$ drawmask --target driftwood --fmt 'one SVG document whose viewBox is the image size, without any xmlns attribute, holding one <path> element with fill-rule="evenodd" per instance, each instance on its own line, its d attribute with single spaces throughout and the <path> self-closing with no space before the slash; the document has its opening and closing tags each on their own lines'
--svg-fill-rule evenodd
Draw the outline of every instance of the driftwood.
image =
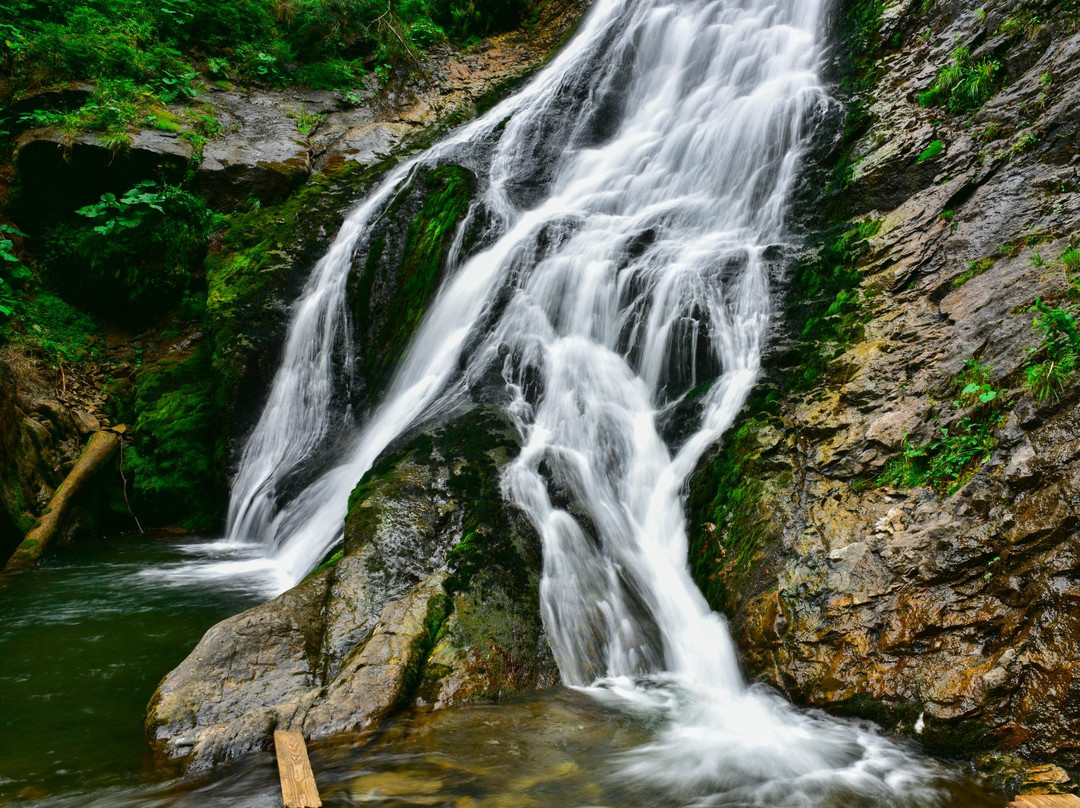
<svg viewBox="0 0 1080 808">
<path fill-rule="evenodd" d="M 113 429 L 94 432 L 71 471 L 56 490 L 37 525 L 28 532 L 3 569 L 4 573 L 26 569 L 35 563 L 62 526 L 73 499 L 82 487 L 104 463 L 108 461 L 119 446 L 124 428 L 118 427 Z"/>
</svg>

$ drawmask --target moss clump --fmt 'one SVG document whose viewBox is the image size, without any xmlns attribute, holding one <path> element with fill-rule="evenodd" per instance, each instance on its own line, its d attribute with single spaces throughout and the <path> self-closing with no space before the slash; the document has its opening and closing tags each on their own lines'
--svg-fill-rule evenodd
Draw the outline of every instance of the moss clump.
<svg viewBox="0 0 1080 808">
<path fill-rule="evenodd" d="M 954 289 L 958 289 L 974 278 L 984 273 L 994 266 L 996 259 L 992 257 L 987 257 L 971 261 L 966 270 L 953 280 L 952 285 Z"/>
<path fill-rule="evenodd" d="M 212 418 L 209 351 L 202 347 L 190 356 L 164 359 L 144 369 L 136 379 L 134 445 L 125 458 L 126 469 L 131 475 L 137 513 L 152 524 L 174 524 L 188 529 L 203 530 L 211 528 L 219 519 L 222 502 L 219 480 L 214 464 L 214 427 Z"/>
<path fill-rule="evenodd" d="M 918 164 L 935 158 L 943 152 L 944 148 L 944 143 L 940 140 L 934 140 L 928 145 L 926 149 L 922 151 L 915 161 Z"/>
</svg>

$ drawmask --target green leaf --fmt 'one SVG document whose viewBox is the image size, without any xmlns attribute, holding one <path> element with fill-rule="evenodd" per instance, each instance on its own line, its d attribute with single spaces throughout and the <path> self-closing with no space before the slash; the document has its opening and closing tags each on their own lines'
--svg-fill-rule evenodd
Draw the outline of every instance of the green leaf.
<svg viewBox="0 0 1080 808">
<path fill-rule="evenodd" d="M 975 383 L 969 383 L 962 391 L 962 395 L 966 396 L 971 395 L 978 391 L 981 388 Z"/>
<path fill-rule="evenodd" d="M 982 403 L 987 403 L 993 400 L 997 397 L 997 391 L 989 390 L 982 393 L 979 398 Z"/>
</svg>

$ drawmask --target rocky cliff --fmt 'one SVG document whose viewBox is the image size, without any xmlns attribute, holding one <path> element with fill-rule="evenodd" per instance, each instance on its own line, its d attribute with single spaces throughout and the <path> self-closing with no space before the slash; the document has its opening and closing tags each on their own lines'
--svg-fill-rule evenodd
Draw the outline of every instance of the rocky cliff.
<svg viewBox="0 0 1080 808">
<path fill-rule="evenodd" d="M 786 310 L 764 380 L 740 423 L 716 454 L 701 464 L 690 485 L 692 565 L 713 606 L 728 613 L 749 670 L 802 703 L 875 718 L 887 728 L 917 736 L 933 751 L 977 758 L 990 769 L 1020 760 L 1080 767 L 1080 569 L 1077 562 L 1080 470 L 1080 392 L 1074 372 L 1080 255 L 1075 249 L 1080 213 L 1080 14 L 1074 3 L 852 2 L 837 11 L 838 48 L 831 68 L 847 117 L 810 167 L 803 201 L 826 213 L 812 222 L 810 249 L 789 275 Z"/>
</svg>

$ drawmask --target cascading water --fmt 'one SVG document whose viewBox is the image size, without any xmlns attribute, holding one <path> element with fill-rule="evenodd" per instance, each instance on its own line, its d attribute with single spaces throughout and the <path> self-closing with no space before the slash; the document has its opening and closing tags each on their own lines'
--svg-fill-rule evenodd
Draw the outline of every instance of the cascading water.
<svg viewBox="0 0 1080 808">
<path fill-rule="evenodd" d="M 495 368 L 505 381 L 508 411 L 520 429 L 524 449 L 504 473 L 504 492 L 529 515 L 544 541 L 543 611 L 550 640 L 565 682 L 665 719 L 658 739 L 625 762 L 626 772 L 700 804 L 819 804 L 832 793 L 861 795 L 839 804 L 934 802 L 933 771 L 865 728 L 796 712 L 776 697 L 746 686 L 724 621 L 709 610 L 688 573 L 682 486 L 699 457 L 730 425 L 754 384 L 769 316 L 768 254 L 784 237 L 784 217 L 806 132 L 827 101 L 817 78 L 821 0 L 597 0 L 581 30 L 555 61 L 522 91 L 394 173 L 350 216 L 327 255 L 319 262 L 296 308 L 283 360 L 265 410 L 244 453 L 229 512 L 228 539 L 264 549 L 248 566 L 275 570 L 278 590 L 297 582 L 340 537 L 349 492 L 383 449 L 419 418 L 449 406 Z M 416 167 L 454 161 L 471 167 L 480 178 L 480 194 L 462 228 L 483 220 L 488 232 L 472 255 L 455 243 L 444 283 L 379 408 L 344 440 L 332 418 L 338 351 L 350 351 L 344 290 L 349 268 L 369 224 Z M 664 417 L 691 388 L 701 394 L 698 422 L 674 452 L 661 435 Z M 305 485 L 295 484 L 309 463 L 332 446 L 340 462 Z M 588 530 L 570 512 L 587 515 Z"/>
</svg>

